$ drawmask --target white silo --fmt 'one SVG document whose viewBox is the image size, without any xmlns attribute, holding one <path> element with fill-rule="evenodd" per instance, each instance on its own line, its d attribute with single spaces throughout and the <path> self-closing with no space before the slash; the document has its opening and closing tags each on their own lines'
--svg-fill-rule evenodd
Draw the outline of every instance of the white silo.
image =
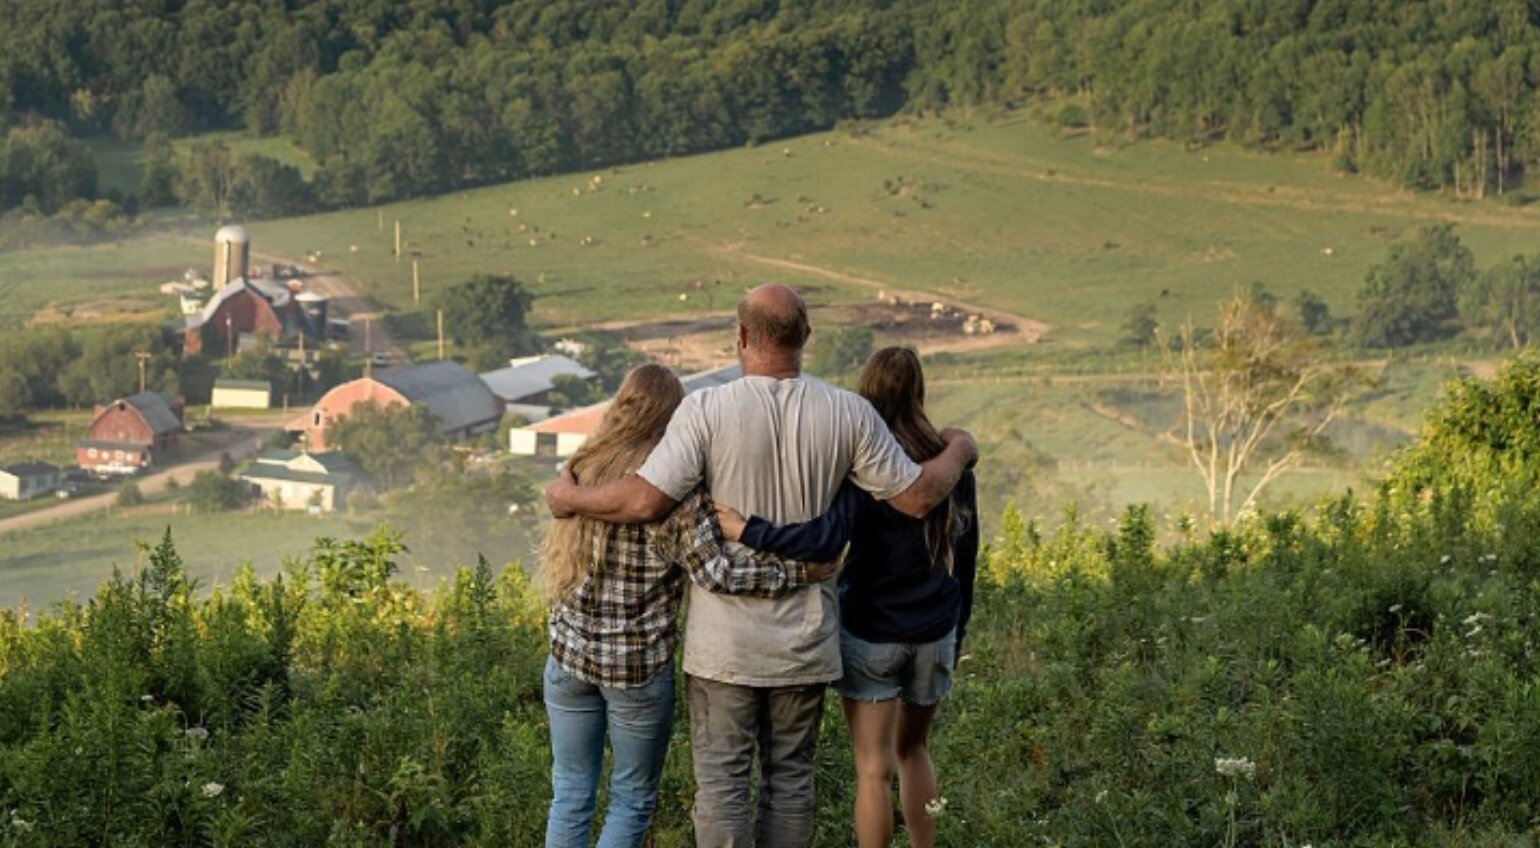
<svg viewBox="0 0 1540 848">
<path fill-rule="evenodd" d="M 218 230 L 215 237 L 212 283 L 215 288 L 222 288 L 233 280 L 245 277 L 249 266 L 249 236 L 246 230 L 238 225 L 226 225 Z"/>
</svg>

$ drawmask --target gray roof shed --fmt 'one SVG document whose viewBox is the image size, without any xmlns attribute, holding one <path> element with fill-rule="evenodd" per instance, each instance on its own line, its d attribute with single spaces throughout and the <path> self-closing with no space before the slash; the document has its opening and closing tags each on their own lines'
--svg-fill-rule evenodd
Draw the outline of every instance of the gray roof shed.
<svg viewBox="0 0 1540 848">
<path fill-rule="evenodd" d="M 427 408 L 440 422 L 441 429 L 446 432 L 469 430 L 499 420 L 503 410 L 498 398 L 483 380 L 454 361 L 444 360 L 375 372 L 373 379 L 395 390 L 412 403 Z"/>
</svg>

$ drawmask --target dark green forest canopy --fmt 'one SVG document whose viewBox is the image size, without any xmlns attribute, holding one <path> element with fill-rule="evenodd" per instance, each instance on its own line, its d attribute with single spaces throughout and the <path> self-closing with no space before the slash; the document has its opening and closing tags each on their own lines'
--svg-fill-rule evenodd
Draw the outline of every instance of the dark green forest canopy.
<svg viewBox="0 0 1540 848">
<path fill-rule="evenodd" d="M 1042 101 L 1060 123 L 1135 137 L 1158 136 L 1201 142 L 1227 137 L 1260 147 L 1329 151 L 1343 170 L 1363 169 L 1422 188 L 1447 187 L 1473 197 L 1510 190 L 1539 156 L 1540 4 L 1510 0 L 1449 3 L 1400 0 L 987 0 L 962 4 L 913 0 L 640 0 L 368 0 L 184 2 L 8 0 L 0 33 L 0 128 L 46 120 L 64 123 L 77 137 L 108 133 L 131 138 L 235 127 L 293 137 L 318 163 L 315 192 L 323 206 L 371 202 L 538 174 L 701 151 L 825 128 L 841 120 L 962 106 L 1015 106 Z"/>
</svg>

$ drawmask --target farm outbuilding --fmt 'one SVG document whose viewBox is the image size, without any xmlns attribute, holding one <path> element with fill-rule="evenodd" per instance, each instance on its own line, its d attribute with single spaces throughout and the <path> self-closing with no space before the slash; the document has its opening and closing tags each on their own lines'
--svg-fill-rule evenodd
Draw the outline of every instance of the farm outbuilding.
<svg viewBox="0 0 1540 848">
<path fill-rule="evenodd" d="M 271 407 L 272 397 L 272 386 L 265 380 L 246 380 L 221 378 L 214 383 L 210 406 L 221 409 L 267 409 Z"/>
<path fill-rule="evenodd" d="M 64 477 L 62 470 L 50 464 L 41 462 L 23 462 L 0 467 L 0 500 L 24 501 L 56 491 L 63 485 Z"/>
<path fill-rule="evenodd" d="M 510 430 L 509 448 L 514 455 L 566 458 L 576 452 L 600 424 L 610 402 L 606 401 Z M 738 363 L 681 377 L 686 394 L 727 384 L 741 377 L 742 371 Z"/>
<path fill-rule="evenodd" d="M 463 439 L 495 430 L 503 414 L 503 403 L 479 377 L 456 362 L 445 360 L 380 371 L 330 389 L 314 406 L 303 420 L 291 423 L 290 429 L 304 431 L 307 446 L 315 452 L 327 449 L 326 430 L 331 423 L 348 415 L 356 405 L 372 401 L 380 406 L 411 405 L 426 408 L 439 423 L 440 432 L 452 439 Z"/>
<path fill-rule="evenodd" d="M 598 375 L 569 357 L 561 355 L 542 355 L 512 359 L 508 367 L 481 374 L 481 378 L 506 405 L 507 411 L 519 415 L 528 421 L 539 421 L 549 417 L 550 404 L 547 396 L 555 387 L 555 378 L 567 376 L 589 382 Z"/>
<path fill-rule="evenodd" d="M 176 449 L 179 435 L 183 431 L 182 402 L 168 403 L 164 397 L 154 392 L 143 392 L 97 406 L 86 438 L 77 444 L 76 456 L 79 467 L 101 474 L 128 475 L 153 465 Z"/>
<path fill-rule="evenodd" d="M 263 452 L 239 477 L 261 494 L 264 503 L 278 509 L 305 510 L 313 509 L 318 512 L 332 512 L 344 507 L 348 495 L 357 484 L 361 475 L 355 465 L 344 455 L 334 452 L 309 453 L 278 450 L 271 450 Z"/>
</svg>

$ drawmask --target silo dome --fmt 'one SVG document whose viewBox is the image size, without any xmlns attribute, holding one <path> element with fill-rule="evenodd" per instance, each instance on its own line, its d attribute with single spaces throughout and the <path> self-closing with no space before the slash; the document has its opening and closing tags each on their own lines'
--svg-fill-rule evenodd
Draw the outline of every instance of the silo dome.
<svg viewBox="0 0 1540 848">
<path fill-rule="evenodd" d="M 217 243 L 234 243 L 247 244 L 250 240 L 248 233 L 244 228 L 238 225 L 231 224 L 224 226 L 217 231 L 215 238 Z"/>
</svg>

